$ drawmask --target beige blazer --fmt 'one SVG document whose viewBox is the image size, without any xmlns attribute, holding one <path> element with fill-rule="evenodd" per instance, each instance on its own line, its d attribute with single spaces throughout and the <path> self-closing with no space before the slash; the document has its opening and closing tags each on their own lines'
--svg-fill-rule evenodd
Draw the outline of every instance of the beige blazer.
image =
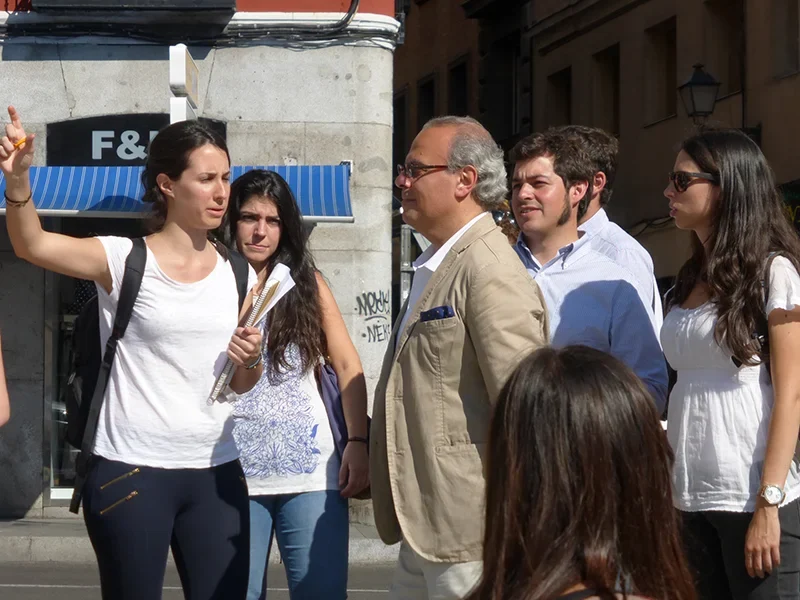
<svg viewBox="0 0 800 600">
<path fill-rule="evenodd" d="M 392 544 L 404 539 L 421 557 L 438 562 L 464 562 L 482 560 L 485 482 L 484 461 L 492 406 L 510 373 L 528 353 L 548 343 L 547 315 L 543 296 L 502 233 L 490 217 L 481 218 L 459 239 L 429 280 L 396 345 L 397 330 L 406 307 L 402 308 L 387 350 L 375 394 L 370 447 L 371 488 L 377 529 L 383 541 Z M 452 306 L 455 317 L 420 322 L 420 313 L 439 306 Z"/>
</svg>

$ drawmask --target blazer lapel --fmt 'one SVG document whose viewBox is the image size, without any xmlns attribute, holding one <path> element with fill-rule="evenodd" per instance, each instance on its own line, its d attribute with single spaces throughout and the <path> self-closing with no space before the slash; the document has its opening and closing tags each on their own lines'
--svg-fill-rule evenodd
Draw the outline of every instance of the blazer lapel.
<svg viewBox="0 0 800 600">
<path fill-rule="evenodd" d="M 484 216 L 465 232 L 447 254 L 426 285 L 417 303 L 412 309 L 405 328 L 401 334 L 394 353 L 394 360 L 396 361 L 422 311 L 427 308 L 428 302 L 433 292 L 450 269 L 454 267 L 459 254 L 477 240 L 497 227 L 493 220 Z M 404 312 L 401 312 L 400 321 Z"/>
<path fill-rule="evenodd" d="M 394 356 L 395 361 L 406 342 L 423 309 L 427 304 L 429 298 L 440 282 L 455 262 L 456 256 L 452 251 L 450 251 L 428 281 L 415 306 L 411 307 L 411 312 L 397 344 Z"/>
</svg>

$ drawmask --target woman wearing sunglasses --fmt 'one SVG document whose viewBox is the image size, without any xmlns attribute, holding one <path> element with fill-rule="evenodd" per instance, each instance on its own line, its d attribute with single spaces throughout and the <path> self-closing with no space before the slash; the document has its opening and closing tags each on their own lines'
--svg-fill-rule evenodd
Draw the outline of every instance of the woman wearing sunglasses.
<svg viewBox="0 0 800 600">
<path fill-rule="evenodd" d="M 693 256 L 682 266 L 666 304 L 667 312 L 660 335 L 665 354 L 678 377 L 670 396 L 667 433 L 675 455 L 673 474 L 674 502 L 683 515 L 688 552 L 701 598 L 772 599 L 800 598 L 800 477 L 794 455 L 800 428 L 800 371 L 794 364 L 800 351 L 800 243 L 788 220 L 767 161 L 755 142 L 737 130 L 721 130 L 700 132 L 683 143 L 665 192 L 676 227 L 692 231 Z"/>
</svg>

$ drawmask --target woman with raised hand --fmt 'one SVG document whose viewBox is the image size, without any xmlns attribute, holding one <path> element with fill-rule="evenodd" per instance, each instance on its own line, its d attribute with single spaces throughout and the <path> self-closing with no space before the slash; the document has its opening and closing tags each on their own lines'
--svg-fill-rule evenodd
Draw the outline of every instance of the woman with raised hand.
<svg viewBox="0 0 800 600">
<path fill-rule="evenodd" d="M 217 375 L 230 357 L 236 368 L 229 386 L 236 392 L 247 392 L 261 377 L 261 333 L 255 328 L 239 328 L 239 293 L 226 250 L 209 241 L 209 233 L 220 225 L 228 204 L 230 162 L 225 140 L 195 120 L 168 125 L 151 143 L 142 179 L 146 191 L 144 201 L 152 203 L 157 224 L 154 233 L 145 238 L 147 260 L 131 320 L 119 344 L 106 390 L 84 488 L 83 515 L 98 560 L 103 600 L 152 600 L 161 598 L 168 551 L 171 546 L 187 600 L 244 600 L 248 570 L 249 522 L 247 489 L 234 440 L 230 403 L 207 403 Z M 7 229 L 16 255 L 38 266 L 72 277 L 95 281 L 97 287 L 102 345 L 110 335 L 127 257 L 134 245 L 131 239 L 116 237 L 79 239 L 43 230 L 32 199 L 29 174 L 34 148 L 34 134 L 26 135 L 17 111 L 9 107 L 10 124 L 0 142 L 0 166 L 6 179 Z"/>
<path fill-rule="evenodd" d="M 369 483 L 367 436 L 367 395 L 362 365 L 330 288 L 316 269 L 308 245 L 300 210 L 286 181 L 273 171 L 250 170 L 232 184 L 230 209 L 220 236 L 247 258 L 262 284 L 278 262 L 289 268 L 296 285 L 270 313 L 264 324 L 263 376 L 253 389 L 236 400 L 234 437 L 238 443 L 250 493 L 251 535 L 251 556 L 248 600 L 266 598 L 266 571 L 272 539 L 275 535 L 286 570 L 291 600 L 344 600 L 346 596 L 349 530 L 348 499 L 362 491 Z M 329 359 L 340 384 L 348 437 L 341 457 L 337 454 L 331 429 L 315 376 L 322 359 Z"/>
<path fill-rule="evenodd" d="M 788 221 L 771 169 L 758 145 L 739 130 L 708 130 L 688 138 L 681 146 L 664 192 L 677 228 L 691 231 L 693 254 L 680 270 L 668 298 L 661 340 L 665 355 L 678 377 L 669 397 L 667 434 L 676 456 L 673 479 L 675 505 L 683 513 L 690 557 L 701 598 L 772 599 L 800 599 L 800 470 L 794 456 L 800 429 L 800 371 L 796 363 L 800 348 L 800 240 Z"/>
<path fill-rule="evenodd" d="M 520 364 L 502 390 L 491 421 L 487 457 L 487 491 L 483 578 L 467 600 L 572 600 L 646 597 L 652 600 L 694 600 L 695 594 L 683 552 L 679 518 L 671 503 L 670 476 L 672 456 L 650 393 L 630 369 L 611 355 L 583 346 L 568 346 L 562 349 L 540 348 Z"/>
</svg>

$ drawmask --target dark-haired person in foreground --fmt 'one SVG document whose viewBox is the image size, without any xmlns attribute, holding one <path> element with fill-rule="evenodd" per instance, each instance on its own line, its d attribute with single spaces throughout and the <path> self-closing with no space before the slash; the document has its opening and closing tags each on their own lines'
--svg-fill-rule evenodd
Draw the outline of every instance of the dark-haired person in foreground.
<svg viewBox="0 0 800 600">
<path fill-rule="evenodd" d="M 502 391 L 491 421 L 487 459 L 487 503 L 485 519 L 484 568 L 482 580 L 467 600 L 576 600 L 619 597 L 620 581 L 626 581 L 627 597 L 655 600 L 695 600 L 695 595 L 680 536 L 680 520 L 670 501 L 670 475 L 672 455 L 648 391 L 630 369 L 610 355 L 584 346 L 569 346 L 562 349 L 544 348 L 535 352 L 520 364 Z"/>
<path fill-rule="evenodd" d="M 800 598 L 800 472 L 795 454 L 800 426 L 800 280 L 800 242 L 787 217 L 768 162 L 755 142 L 739 130 L 710 130 L 691 137 L 682 144 L 664 192 L 677 228 L 692 231 L 693 256 L 681 267 L 669 299 L 660 338 L 668 361 L 678 374 L 671 393 L 667 433 L 675 454 L 673 482 L 675 506 L 683 512 L 687 530 L 689 556 L 697 576 L 699 594 L 704 599 L 730 598 L 749 600 Z"/>
<path fill-rule="evenodd" d="M 261 376 L 261 332 L 255 328 L 239 328 L 239 294 L 227 251 L 208 240 L 208 234 L 221 224 L 228 203 L 230 162 L 224 138 L 193 120 L 168 125 L 151 142 L 143 175 L 144 200 L 153 203 L 158 230 L 146 238 L 147 261 L 129 325 L 119 344 L 105 393 L 84 489 L 83 516 L 97 557 L 103 600 L 160 600 L 167 560 L 171 546 L 187 600 L 244 600 L 247 587 L 249 536 L 248 494 L 233 435 L 230 403 L 207 401 L 228 356 L 236 367 L 229 387 L 239 394 L 252 388 Z M 97 287 L 102 348 L 110 336 L 127 257 L 134 243 L 129 238 L 107 237 L 80 239 L 43 230 L 32 197 L 29 172 L 33 156 L 34 134 L 26 134 L 16 110 L 9 108 L 10 123 L 0 143 L 0 166 L 6 179 L 7 229 L 16 255 L 38 266 L 72 277 L 94 281 Z M 250 286 L 256 283 L 255 273 L 250 270 Z"/>
</svg>

